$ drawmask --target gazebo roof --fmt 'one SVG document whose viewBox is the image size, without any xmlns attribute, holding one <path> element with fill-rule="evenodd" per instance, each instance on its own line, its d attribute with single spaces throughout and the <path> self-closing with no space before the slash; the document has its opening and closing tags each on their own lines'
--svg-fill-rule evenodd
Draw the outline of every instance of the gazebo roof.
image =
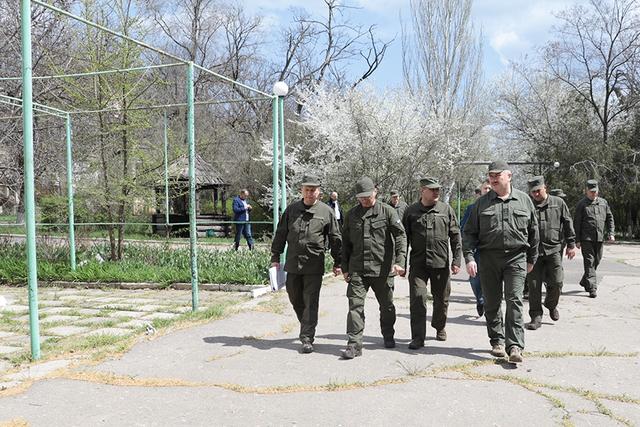
<svg viewBox="0 0 640 427">
<path fill-rule="evenodd" d="M 195 159 L 195 169 L 196 185 L 201 186 L 218 185 L 220 186 L 227 185 L 216 169 L 209 163 L 204 160 L 200 155 L 196 154 Z M 174 160 L 173 162 L 168 165 L 168 175 L 169 181 L 189 181 L 189 165 L 188 156 L 184 155 Z"/>
</svg>

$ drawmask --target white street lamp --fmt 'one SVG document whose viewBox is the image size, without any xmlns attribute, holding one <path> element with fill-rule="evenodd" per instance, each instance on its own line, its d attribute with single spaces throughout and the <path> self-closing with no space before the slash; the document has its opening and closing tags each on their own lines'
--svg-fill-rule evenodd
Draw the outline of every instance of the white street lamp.
<svg viewBox="0 0 640 427">
<path fill-rule="evenodd" d="M 289 90 L 289 89 L 288 85 L 284 82 L 283 81 L 279 81 L 275 83 L 273 87 L 273 94 L 279 97 L 283 97 L 287 95 Z"/>
</svg>

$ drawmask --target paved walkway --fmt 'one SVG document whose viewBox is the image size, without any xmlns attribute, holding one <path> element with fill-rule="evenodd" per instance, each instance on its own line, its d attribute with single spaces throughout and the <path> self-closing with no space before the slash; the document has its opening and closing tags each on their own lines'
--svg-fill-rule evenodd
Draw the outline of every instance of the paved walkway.
<svg viewBox="0 0 640 427">
<path fill-rule="evenodd" d="M 560 307 L 561 320 L 554 322 L 545 314 L 541 330 L 526 332 L 525 363 L 516 368 L 491 358 L 483 319 L 476 318 L 474 301 L 465 275 L 454 280 L 447 328 L 449 340 L 437 342 L 431 329 L 425 349 L 409 351 L 408 289 L 406 280 L 397 279 L 397 348 L 384 350 L 377 323 L 377 305 L 372 293 L 367 300 L 367 323 L 363 356 L 350 361 L 341 360 L 338 353 L 345 343 L 344 331 L 347 306 L 344 281 L 330 280 L 323 289 L 315 354 L 298 354 L 297 323 L 283 292 L 245 304 L 244 309 L 227 318 L 160 336 L 144 337 L 126 354 L 97 364 L 54 360 L 1 379 L 15 381 L 13 386 L 0 392 L 0 421 L 25 422 L 31 425 L 467 425 L 479 426 L 510 425 L 640 425 L 640 263 L 640 247 L 629 245 L 606 246 L 598 298 L 592 299 L 577 285 L 581 272 L 581 260 L 567 261 L 565 286 Z"/>
</svg>

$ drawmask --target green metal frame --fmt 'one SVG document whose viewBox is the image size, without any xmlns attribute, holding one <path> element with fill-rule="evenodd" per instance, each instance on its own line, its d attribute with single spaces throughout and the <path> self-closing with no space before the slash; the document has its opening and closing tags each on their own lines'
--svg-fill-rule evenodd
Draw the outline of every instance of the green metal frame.
<svg viewBox="0 0 640 427">
<path fill-rule="evenodd" d="M 22 77 L 7 77 L 0 80 L 21 80 L 23 84 L 23 94 L 22 99 L 7 100 L 15 105 L 16 100 L 21 101 L 23 116 L 24 176 L 24 194 L 27 262 L 28 277 L 31 350 L 32 360 L 40 359 L 39 325 L 38 321 L 37 274 L 34 169 L 33 150 L 33 111 L 39 111 L 65 118 L 67 155 L 67 165 L 69 224 L 69 235 L 72 260 L 71 267 L 75 270 L 75 225 L 73 209 L 73 188 L 72 177 L 73 163 L 71 155 L 72 143 L 72 131 L 71 114 L 93 113 L 106 110 L 66 112 L 49 107 L 38 105 L 33 103 L 32 80 L 37 79 L 64 78 L 143 70 L 147 69 L 183 65 L 187 65 L 187 103 L 173 106 L 187 106 L 187 140 L 189 147 L 189 192 L 191 273 L 192 277 L 192 310 L 197 310 L 199 298 L 198 290 L 197 240 L 195 210 L 195 105 L 202 103 L 231 102 L 235 101 L 196 102 L 194 98 L 194 69 L 205 72 L 234 85 L 261 95 L 265 99 L 273 99 L 273 223 L 275 232 L 279 216 L 286 206 L 286 183 L 283 97 L 278 97 L 261 91 L 214 72 L 191 62 L 71 13 L 40 0 L 20 0 L 22 47 Z M 32 3 L 40 6 L 160 54 L 178 61 L 178 63 L 154 65 L 126 69 L 108 70 L 52 76 L 34 77 L 32 71 L 31 9 Z M 167 180 L 167 124 L 165 115 L 164 125 L 165 139 L 165 183 Z M 166 108 L 173 105 L 142 107 L 146 109 L 155 108 Z M 281 168 L 282 181 L 278 179 Z M 169 193 L 165 187 L 165 196 Z M 167 216 L 164 223 L 169 223 Z"/>
</svg>

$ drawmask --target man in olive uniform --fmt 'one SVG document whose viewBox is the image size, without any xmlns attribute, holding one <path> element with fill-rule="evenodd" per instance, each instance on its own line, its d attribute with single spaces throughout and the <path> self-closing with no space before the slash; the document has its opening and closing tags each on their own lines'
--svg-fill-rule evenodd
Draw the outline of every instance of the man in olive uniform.
<svg viewBox="0 0 640 427">
<path fill-rule="evenodd" d="M 562 189 L 551 189 L 549 192 L 550 195 L 556 196 L 561 198 L 565 200 L 567 196 Z M 564 236 L 564 234 L 562 228 L 560 233 L 561 239 L 561 253 L 565 253 L 566 243 Z"/>
<path fill-rule="evenodd" d="M 401 199 L 400 193 L 396 190 L 390 190 L 390 196 L 389 205 L 396 209 L 399 218 L 402 220 L 405 212 L 408 206 L 406 202 Z"/>
<path fill-rule="evenodd" d="M 318 318 L 319 295 L 324 271 L 325 239 L 328 239 L 334 263 L 333 271 L 336 276 L 341 273 L 340 265 L 341 237 L 338 225 L 333 210 L 319 200 L 320 194 L 320 183 L 317 177 L 306 174 L 301 185 L 302 199 L 291 203 L 282 215 L 278 224 L 271 248 L 272 255 L 271 260 L 272 266 L 279 267 L 280 257 L 285 248 L 285 244 L 288 244 L 285 267 L 287 273 L 286 288 L 291 303 L 300 323 L 300 332 L 299 337 L 302 343 L 301 353 L 313 353 L 313 345 Z"/>
<path fill-rule="evenodd" d="M 412 338 L 409 349 L 423 348 L 426 334 L 427 295 L 428 297 L 427 282 L 430 281 L 433 304 L 433 313 L 431 326 L 436 329 L 436 340 L 443 341 L 447 340 L 446 327 L 447 314 L 451 289 L 449 268 L 454 275 L 460 271 L 461 259 L 461 242 L 460 229 L 453 209 L 447 204 L 439 201 L 441 186 L 436 178 L 428 177 L 420 180 L 421 199 L 407 208 L 403 221 L 409 245 L 411 247 L 409 276 L 411 332 Z M 450 261 L 449 256 L 449 244 L 454 258 Z"/>
<path fill-rule="evenodd" d="M 480 273 L 488 335 L 492 347 L 491 354 L 497 357 L 505 357 L 505 343 L 511 363 L 518 363 L 523 361 L 521 352 L 524 347 L 523 290 L 526 274 L 532 270 L 537 258 L 539 237 L 535 209 L 529 195 L 511 186 L 512 174 L 507 163 L 503 161 L 494 161 L 489 166 L 488 174 L 492 190 L 477 200 L 464 229 L 463 248 L 468 274 L 473 277 L 477 274 L 478 268 L 473 256 L 473 251 L 478 248 L 480 256 Z M 506 304 L 506 318 L 504 324 L 501 306 L 503 291 Z"/>
<path fill-rule="evenodd" d="M 389 276 L 405 274 L 404 266 L 406 261 L 406 238 L 403 226 L 395 210 L 390 206 L 376 199 L 377 191 L 372 180 L 366 176 L 356 182 L 356 197 L 359 203 L 347 213 L 343 228 L 343 244 L 342 259 L 344 270 L 344 279 L 348 282 L 347 293 L 349 308 L 347 319 L 347 331 L 348 339 L 347 348 L 341 352 L 344 359 L 352 359 L 362 354 L 362 340 L 365 324 L 364 305 L 368 289 L 372 288 L 379 303 L 380 315 L 380 325 L 385 348 L 395 348 L 394 331 L 396 312 L 393 302 L 393 282 L 388 280 Z"/>
<path fill-rule="evenodd" d="M 553 189 L 549 191 L 549 194 L 555 196 L 559 197 L 563 199 L 567 196 L 562 189 Z"/>
<path fill-rule="evenodd" d="M 591 179 L 586 182 L 585 196 L 576 206 L 574 223 L 576 235 L 576 245 L 581 251 L 583 256 L 584 272 L 580 284 L 589 294 L 592 299 L 597 297 L 597 283 L 596 270 L 602 258 L 604 240 L 614 241 L 614 219 L 608 203 L 604 198 L 599 197 L 598 181 Z"/>
<path fill-rule="evenodd" d="M 561 243 L 564 239 L 567 244 L 566 254 L 569 259 L 573 259 L 576 253 L 575 244 L 575 235 L 569 210 L 565 202 L 559 197 L 548 194 L 543 176 L 536 176 L 528 180 L 530 195 L 534 202 L 538 224 L 540 240 L 538 248 L 538 257 L 532 272 L 528 275 L 529 291 L 529 314 L 532 320 L 524 326 L 530 330 L 535 330 L 541 327 L 543 311 L 541 302 L 542 288 L 542 282 L 546 283 L 546 293 L 544 305 L 549 311 L 550 318 L 555 321 L 559 320 L 559 312 L 557 308 L 562 289 L 563 275 Z"/>
</svg>

